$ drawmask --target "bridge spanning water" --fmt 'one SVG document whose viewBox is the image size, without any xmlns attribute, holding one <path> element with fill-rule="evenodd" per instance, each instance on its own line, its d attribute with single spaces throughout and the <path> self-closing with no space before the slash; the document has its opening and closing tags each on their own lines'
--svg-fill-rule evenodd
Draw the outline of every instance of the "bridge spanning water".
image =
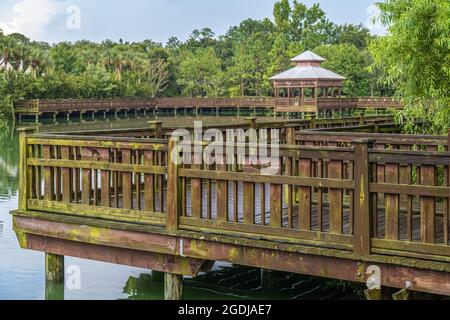
<svg viewBox="0 0 450 320">
<path fill-rule="evenodd" d="M 30 117 L 34 117 L 37 123 L 40 117 L 62 117 L 69 120 L 74 117 L 82 119 L 93 118 L 98 115 L 106 116 L 112 113 L 117 118 L 119 113 L 129 114 L 147 116 L 168 115 L 190 115 L 219 114 L 246 115 L 284 116 L 309 114 L 319 117 L 329 117 L 333 115 L 349 115 L 354 111 L 397 109 L 403 108 L 402 103 L 391 98 L 370 97 L 354 98 L 319 98 L 304 100 L 300 106 L 296 99 L 290 98 L 254 97 L 244 98 L 169 98 L 135 99 L 91 100 L 32 100 L 19 103 L 14 107 L 15 115 L 20 119 Z"/>
<path fill-rule="evenodd" d="M 282 131 L 278 159 L 280 166 L 275 175 L 264 175 L 262 166 L 247 161 L 253 154 L 251 145 L 245 144 L 244 165 L 232 164 L 195 165 L 177 164 L 172 160 L 175 141 L 166 137 L 173 128 L 154 121 L 151 127 L 83 132 L 35 133 L 21 128 L 20 189 L 19 209 L 13 212 L 14 227 L 22 247 L 47 253 L 47 280 L 60 281 L 64 255 L 141 267 L 165 273 L 166 299 L 182 298 L 182 275 L 195 276 L 200 272 L 210 270 L 215 261 L 364 283 L 374 275 L 372 266 L 379 268 L 381 285 L 411 291 L 450 295 L 449 201 L 450 197 L 448 137 L 372 133 L 376 129 L 383 128 L 383 123 L 367 123 L 371 118 L 331 119 L 322 127 L 311 120 L 290 120 L 285 123 L 263 122 L 251 117 L 248 123 L 233 126 L 258 130 L 276 127 Z M 328 132 L 330 126 L 346 126 L 362 132 Z M 201 157 L 206 146 L 202 144 L 201 149 L 194 157 Z M 234 160 L 242 155 L 233 147 Z M 371 296 L 378 292 L 375 288 L 366 293 Z M 391 132 L 397 131 L 388 123 Z"/>
</svg>

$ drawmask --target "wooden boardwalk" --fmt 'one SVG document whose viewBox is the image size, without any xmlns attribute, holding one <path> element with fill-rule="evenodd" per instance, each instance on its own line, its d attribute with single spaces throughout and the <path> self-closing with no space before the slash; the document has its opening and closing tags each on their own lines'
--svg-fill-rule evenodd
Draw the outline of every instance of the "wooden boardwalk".
<svg viewBox="0 0 450 320">
<path fill-rule="evenodd" d="M 289 106 L 290 102 L 284 105 L 282 99 L 276 99 L 272 97 L 215 98 L 183 98 L 126 99 L 104 100 L 34 100 L 19 102 L 14 109 L 15 115 L 19 118 L 32 116 L 39 122 L 39 116 L 53 116 L 56 121 L 57 115 L 69 119 L 74 116 L 84 118 L 102 114 L 106 117 L 107 113 L 112 113 L 117 117 L 118 113 L 123 112 L 127 115 L 133 112 L 136 116 L 141 113 L 145 116 L 160 115 L 169 112 L 174 115 L 200 115 L 204 111 L 218 115 L 225 112 L 230 112 L 237 115 L 255 115 L 260 114 L 271 115 L 296 113 L 315 114 L 322 117 L 332 116 L 334 114 L 350 113 L 355 110 L 375 110 L 398 109 L 403 108 L 403 104 L 390 98 L 380 97 L 340 98 L 312 99 L 310 105 L 301 107 Z"/>
<path fill-rule="evenodd" d="M 15 229 L 22 247 L 47 252 L 53 260 L 65 255 L 129 265 L 165 272 L 170 283 L 178 288 L 181 275 L 195 276 L 201 271 L 210 270 L 213 261 L 222 261 L 236 264 L 365 283 L 373 275 L 368 271 L 372 265 L 380 268 L 382 286 L 419 291 L 450 295 L 450 153 L 448 149 L 449 137 L 418 136 L 364 133 L 323 133 L 302 131 L 303 124 L 282 126 L 283 137 L 276 163 L 280 164 L 274 175 L 263 174 L 261 165 L 250 165 L 249 159 L 254 155 L 250 145 L 244 142 L 244 164 L 237 164 L 241 155 L 235 147 L 230 155 L 235 164 L 187 165 L 171 161 L 175 155 L 176 141 L 163 139 L 163 130 L 136 132 L 131 136 L 110 136 L 104 132 L 94 133 L 35 134 L 22 130 L 20 140 L 21 160 L 19 209 L 13 213 Z M 200 159 L 208 146 L 201 144 L 201 152 L 182 155 Z M 254 118 L 245 128 L 257 128 Z"/>
</svg>

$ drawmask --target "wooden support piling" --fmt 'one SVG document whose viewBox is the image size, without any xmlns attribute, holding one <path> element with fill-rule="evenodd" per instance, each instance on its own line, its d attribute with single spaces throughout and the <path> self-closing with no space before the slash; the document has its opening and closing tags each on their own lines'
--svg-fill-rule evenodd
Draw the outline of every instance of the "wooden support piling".
<svg viewBox="0 0 450 320">
<path fill-rule="evenodd" d="M 52 254 L 50 253 L 46 253 L 45 256 L 45 270 L 46 282 L 57 283 L 63 282 L 64 280 L 64 256 Z"/>
<path fill-rule="evenodd" d="M 65 284 L 63 283 L 58 283 L 46 282 L 45 285 L 45 300 L 48 301 L 63 301 L 65 296 Z"/>
<path fill-rule="evenodd" d="M 164 286 L 164 299 L 168 301 L 173 301 L 182 300 L 183 298 L 183 276 L 169 273 L 165 273 Z"/>
</svg>

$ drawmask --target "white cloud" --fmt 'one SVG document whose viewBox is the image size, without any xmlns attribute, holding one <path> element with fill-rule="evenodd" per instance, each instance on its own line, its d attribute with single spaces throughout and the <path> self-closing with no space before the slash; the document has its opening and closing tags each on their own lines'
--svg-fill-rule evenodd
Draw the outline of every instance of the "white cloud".
<svg viewBox="0 0 450 320">
<path fill-rule="evenodd" d="M 12 11 L 10 20 L 5 22 L 0 21 L 0 28 L 7 34 L 16 32 L 24 34 L 34 40 L 39 40 L 44 33 L 46 27 L 54 16 L 60 9 L 61 3 L 58 3 L 57 0 L 20 0 L 14 7 Z"/>
</svg>

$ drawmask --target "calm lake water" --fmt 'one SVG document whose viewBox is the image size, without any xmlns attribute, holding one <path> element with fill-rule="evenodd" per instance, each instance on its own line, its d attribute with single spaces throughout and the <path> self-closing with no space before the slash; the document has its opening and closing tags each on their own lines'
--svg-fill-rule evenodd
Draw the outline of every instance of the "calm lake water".
<svg viewBox="0 0 450 320">
<path fill-rule="evenodd" d="M 12 228 L 12 220 L 9 212 L 17 208 L 18 182 L 18 139 L 11 124 L 0 124 L 0 289 L 0 300 L 15 300 L 19 299 L 38 300 L 46 298 L 46 286 L 44 278 L 44 254 L 21 249 Z M 346 299 L 357 298 L 354 286 L 347 283 L 335 282 L 286 273 L 276 273 L 276 287 L 265 293 L 261 288 L 261 270 L 217 263 L 212 272 L 194 279 L 185 279 L 185 299 L 192 299 L 298 299 Z M 152 278 L 151 271 L 132 267 L 115 265 L 66 257 L 65 262 L 66 270 L 71 266 L 77 266 L 81 272 L 81 289 L 72 291 L 62 285 L 58 289 L 47 287 L 47 292 L 53 291 L 52 298 L 61 299 L 87 299 L 91 300 L 102 299 L 163 299 L 163 283 L 156 277 Z M 105 126 L 105 123 L 98 122 L 94 125 Z"/>
</svg>

